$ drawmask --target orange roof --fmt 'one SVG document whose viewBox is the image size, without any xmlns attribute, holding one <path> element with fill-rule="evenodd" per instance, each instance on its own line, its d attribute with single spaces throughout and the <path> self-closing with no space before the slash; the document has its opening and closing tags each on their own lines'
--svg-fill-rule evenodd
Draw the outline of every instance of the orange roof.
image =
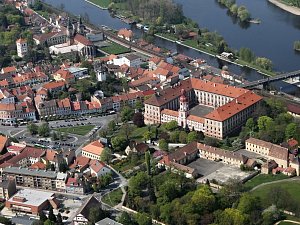
<svg viewBox="0 0 300 225">
<path fill-rule="evenodd" d="M 56 158 L 57 151 L 49 149 L 47 150 L 46 151 L 45 159 L 49 161 L 54 161 Z"/>
<path fill-rule="evenodd" d="M 166 76 L 167 77 L 170 73 L 170 71 L 166 69 L 158 67 L 153 73 L 156 75 Z"/>
<path fill-rule="evenodd" d="M 162 116 L 164 114 L 170 115 L 176 117 L 178 117 L 179 114 L 178 111 L 168 110 L 170 109 L 165 109 L 161 111 Z"/>
<path fill-rule="evenodd" d="M 224 121 L 236 114 L 242 111 L 252 105 L 256 103 L 262 99 L 263 98 L 250 91 L 245 91 L 247 92 L 228 103 L 216 109 L 205 116 L 205 118 L 217 121 Z"/>
<path fill-rule="evenodd" d="M 1 87 L 5 87 L 9 85 L 7 80 L 2 80 L 1 82 L 0 80 L 0 85 Z"/>
<path fill-rule="evenodd" d="M 104 167 L 107 165 L 103 162 L 102 162 L 94 159 L 90 161 L 90 168 L 97 173 Z"/>
<path fill-rule="evenodd" d="M 27 41 L 28 40 L 24 39 L 21 38 L 17 40 L 16 43 L 26 43 Z"/>
<path fill-rule="evenodd" d="M 38 169 L 45 170 L 46 169 L 46 165 L 41 162 L 37 162 L 33 164 L 28 168 L 33 169 Z"/>
<path fill-rule="evenodd" d="M 76 34 L 74 38 L 75 41 L 80 43 L 86 46 L 90 46 L 94 44 L 90 41 L 90 40 L 83 36 L 79 34 Z"/>
<path fill-rule="evenodd" d="M 8 67 L 2 68 L 3 72 L 4 73 L 8 73 L 17 71 L 15 70 L 17 69 L 13 66 L 14 67 Z"/>
<path fill-rule="evenodd" d="M 133 36 L 133 32 L 131 30 L 125 29 L 120 29 L 118 33 L 118 35 L 123 36 L 129 38 L 131 38 Z"/>
<path fill-rule="evenodd" d="M 83 147 L 82 150 L 93 154 L 99 156 L 100 156 L 104 148 L 104 146 L 101 142 L 97 140 L 98 141 L 95 141 Z"/>
<path fill-rule="evenodd" d="M 5 136 L 0 135 L 0 152 L 3 150 L 8 140 L 9 139 Z"/>
<path fill-rule="evenodd" d="M 152 63 L 157 64 L 163 60 L 159 57 L 153 57 L 149 59 L 149 62 L 154 62 Z"/>
<path fill-rule="evenodd" d="M 54 82 L 50 82 L 43 85 L 44 88 L 47 89 L 53 89 L 61 87 L 65 85 L 66 83 L 63 81 L 58 81 Z"/>
<path fill-rule="evenodd" d="M 189 120 L 204 124 L 205 121 L 204 118 L 193 115 L 189 115 L 187 118 L 187 120 Z"/>
</svg>

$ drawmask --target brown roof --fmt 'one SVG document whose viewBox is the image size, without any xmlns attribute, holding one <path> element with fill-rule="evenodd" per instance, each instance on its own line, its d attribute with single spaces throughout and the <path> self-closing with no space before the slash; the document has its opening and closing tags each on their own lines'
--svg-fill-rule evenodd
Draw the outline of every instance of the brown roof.
<svg viewBox="0 0 300 225">
<path fill-rule="evenodd" d="M 187 156 L 195 153 L 198 152 L 197 143 L 198 142 L 191 142 L 183 147 L 178 149 L 174 152 L 173 152 L 168 155 L 163 157 L 163 162 L 167 165 L 169 165 L 171 161 L 172 162 L 177 162 L 187 157 Z"/>
<path fill-rule="evenodd" d="M 97 173 L 104 167 L 107 165 L 103 162 L 102 162 L 94 159 L 90 161 L 90 168 Z"/>
<path fill-rule="evenodd" d="M 300 106 L 298 105 L 292 104 L 288 104 L 287 106 L 287 110 L 292 113 L 294 113 L 300 115 Z"/>
<path fill-rule="evenodd" d="M 104 145 L 98 140 L 93 142 L 92 142 L 89 144 L 83 147 L 82 150 L 96 155 L 99 156 L 100 156 L 104 148 Z"/>
<path fill-rule="evenodd" d="M 76 34 L 74 38 L 75 41 L 80 43 L 86 46 L 90 46 L 94 44 L 93 43 L 85 37 L 79 34 Z"/>
<path fill-rule="evenodd" d="M 54 82 L 50 82 L 43 85 L 43 88 L 48 89 L 54 89 L 56 88 L 65 86 L 66 83 L 63 81 L 58 81 Z"/>
<path fill-rule="evenodd" d="M 16 43 L 26 43 L 27 41 L 28 40 L 24 39 L 21 38 L 17 40 Z"/>
<path fill-rule="evenodd" d="M 204 118 L 193 115 L 189 115 L 187 118 L 187 120 L 189 120 L 204 124 L 205 121 Z"/>
<path fill-rule="evenodd" d="M 201 150 L 212 153 L 213 154 L 223 157 L 235 159 L 243 162 L 245 164 L 248 159 L 248 157 L 242 154 L 218 148 L 207 145 L 201 143 L 197 143 L 197 147 L 200 151 Z"/>
<path fill-rule="evenodd" d="M 161 114 L 165 114 L 170 115 L 176 117 L 180 116 L 179 115 L 179 112 L 177 111 L 166 109 L 165 109 L 161 111 Z"/>
<path fill-rule="evenodd" d="M 14 67 L 6 67 L 2 68 L 3 72 L 4 73 L 8 73 L 17 71 L 15 70 L 17 69 L 13 66 Z"/>
<path fill-rule="evenodd" d="M 28 168 L 33 169 L 38 169 L 45 170 L 46 169 L 46 165 L 41 162 L 37 162 L 33 164 Z"/>
</svg>

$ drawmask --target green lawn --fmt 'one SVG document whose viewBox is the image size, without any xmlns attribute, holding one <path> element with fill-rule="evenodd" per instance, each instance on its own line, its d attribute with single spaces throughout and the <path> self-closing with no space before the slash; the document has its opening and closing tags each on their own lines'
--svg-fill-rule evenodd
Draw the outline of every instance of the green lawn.
<svg viewBox="0 0 300 225">
<path fill-rule="evenodd" d="M 262 202 L 262 203 L 266 202 L 267 196 L 270 192 L 272 188 L 277 187 L 279 187 L 286 190 L 294 199 L 296 202 L 300 203 L 300 191 L 299 193 L 300 187 L 300 181 L 286 181 L 288 182 L 283 182 L 266 185 L 257 189 L 256 190 L 252 192 L 252 194 L 261 198 Z"/>
<path fill-rule="evenodd" d="M 108 8 L 109 4 L 110 6 L 111 0 L 90 0 L 88 1 L 92 2 L 97 5 L 103 8 Z"/>
<path fill-rule="evenodd" d="M 122 199 L 122 195 L 123 195 L 121 188 L 119 188 L 115 190 L 108 194 L 104 196 L 102 200 L 103 200 L 103 202 L 111 206 L 112 207 L 120 203 Z"/>
<path fill-rule="evenodd" d="M 116 43 L 113 43 L 113 42 L 108 46 L 107 46 L 100 48 L 100 49 L 108 54 L 114 54 L 116 55 L 125 53 L 130 52 L 130 49 Z"/>
<path fill-rule="evenodd" d="M 54 130 L 59 131 L 61 132 L 73 134 L 80 135 L 84 136 L 85 135 L 91 131 L 95 126 L 93 125 L 85 125 L 81 126 L 77 126 L 69 127 L 58 128 Z"/>
<path fill-rule="evenodd" d="M 167 38 L 174 41 L 177 41 L 178 39 L 174 34 L 164 33 L 157 33 L 157 35 Z"/>
<path fill-rule="evenodd" d="M 260 174 L 256 176 L 255 177 L 248 181 L 243 185 L 249 190 L 263 183 L 267 183 L 268 182 L 280 180 L 288 178 L 289 177 L 283 174 L 271 175 L 273 174 Z"/>
<path fill-rule="evenodd" d="M 266 70 L 252 63 L 249 63 L 240 59 L 237 59 L 235 62 L 242 65 L 251 67 L 262 72 L 263 73 L 269 76 L 275 76 L 276 74 L 274 72 Z"/>
</svg>

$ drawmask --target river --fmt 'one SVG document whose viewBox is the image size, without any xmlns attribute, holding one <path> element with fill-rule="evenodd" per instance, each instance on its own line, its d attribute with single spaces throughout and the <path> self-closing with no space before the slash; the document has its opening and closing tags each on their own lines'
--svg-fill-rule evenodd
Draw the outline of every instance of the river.
<svg viewBox="0 0 300 225">
<path fill-rule="evenodd" d="M 262 24 L 258 25 L 252 24 L 247 28 L 234 24 L 232 18 L 226 14 L 226 10 L 221 8 L 214 0 L 174 0 L 183 5 L 184 13 L 199 23 L 200 27 L 206 27 L 212 31 L 218 31 L 225 39 L 231 47 L 238 48 L 242 46 L 249 47 L 258 55 L 267 57 L 278 63 L 275 68 L 279 71 L 290 71 L 299 69 L 300 65 L 300 57 L 294 53 L 292 46 L 294 40 L 290 40 L 294 33 L 288 33 L 287 29 L 282 29 L 285 31 L 284 35 L 280 35 L 281 31 L 280 28 L 275 36 L 267 42 L 265 36 L 270 36 L 269 32 L 262 32 L 263 28 L 270 30 L 274 29 L 275 26 L 268 27 L 263 18 L 257 11 L 261 11 L 261 9 L 257 10 L 250 8 L 250 4 L 245 4 L 251 13 L 253 11 L 259 14 L 253 14 L 253 17 L 257 17 L 262 20 Z M 105 25 L 114 29 L 118 29 L 126 27 L 131 28 L 117 18 L 112 18 L 107 10 L 102 10 L 82 0 L 44 0 L 45 2 L 58 8 L 62 8 L 66 11 L 76 15 L 80 15 L 88 18 L 90 22 L 96 25 Z M 189 56 L 193 58 L 203 58 L 211 65 L 218 67 L 221 63 L 215 58 L 191 49 L 157 38 L 154 44 Z M 233 65 L 229 65 L 229 70 L 236 74 L 241 75 L 250 81 L 261 79 L 262 75 L 251 69 L 243 68 Z M 276 82 L 271 85 L 288 93 L 293 93 L 300 89 L 296 87 L 283 82 Z M 266 2 L 267 6 L 271 8 L 273 13 L 279 13 L 273 16 L 281 21 L 281 14 L 286 14 L 285 12 Z M 295 20 L 285 19 L 286 25 L 298 30 L 298 35 L 300 26 L 295 26 Z M 276 40 L 280 40 L 278 46 L 270 46 L 270 42 L 276 44 Z M 238 4 L 242 4 L 242 1 L 248 2 L 245 0 L 237 0 Z M 263 2 L 258 0 L 251 0 L 254 2 Z M 286 18 L 296 18 L 286 15 Z M 281 36 L 289 36 L 289 38 L 284 38 Z M 289 43 L 289 47 L 283 45 Z M 134 31 L 140 33 L 139 29 Z M 274 48 L 279 48 L 278 52 Z M 299 66 L 297 68 L 297 61 Z M 296 59 L 298 56 L 298 62 Z"/>
</svg>

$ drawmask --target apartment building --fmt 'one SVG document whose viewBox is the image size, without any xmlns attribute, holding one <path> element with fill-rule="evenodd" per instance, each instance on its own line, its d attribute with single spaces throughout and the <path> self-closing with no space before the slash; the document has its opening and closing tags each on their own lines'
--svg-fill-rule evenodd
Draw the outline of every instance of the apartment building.
<svg viewBox="0 0 300 225">
<path fill-rule="evenodd" d="M 26 168 L 14 167 L 7 167 L 3 169 L 2 174 L 2 178 L 3 180 L 7 180 L 12 179 L 16 181 L 16 185 L 19 186 L 29 187 L 33 188 L 51 190 L 56 190 L 56 181 L 57 173 L 54 171 L 47 171 L 30 169 Z"/>
</svg>

